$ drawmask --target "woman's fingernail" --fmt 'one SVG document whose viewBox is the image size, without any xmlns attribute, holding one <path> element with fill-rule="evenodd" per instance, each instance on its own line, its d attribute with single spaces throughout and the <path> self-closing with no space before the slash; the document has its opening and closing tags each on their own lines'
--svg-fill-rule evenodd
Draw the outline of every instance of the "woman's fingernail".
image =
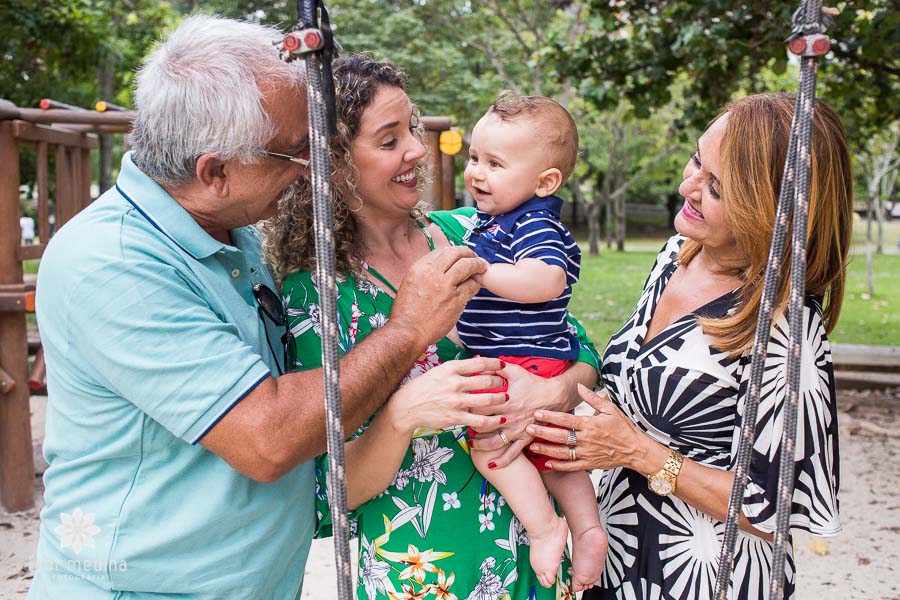
<svg viewBox="0 0 900 600">
<path fill-rule="evenodd" d="M 507 420 L 505 417 L 500 417 L 500 422 L 501 424 L 505 424 Z"/>
<path fill-rule="evenodd" d="M 534 427 L 530 426 L 527 426 L 526 429 L 526 433 L 528 433 L 530 435 L 534 435 L 535 431 L 534 432 Z"/>
<path fill-rule="evenodd" d="M 506 367 L 506 362 L 504 360 L 500 360 L 501 368 L 501 369 Z"/>
<path fill-rule="evenodd" d="M 534 416 L 536 420 L 543 420 L 543 413 L 539 411 L 537 412 L 535 412 Z"/>
<path fill-rule="evenodd" d="M 496 463 L 492 461 L 488 463 L 488 467 L 491 469 L 495 469 L 496 467 Z"/>
<path fill-rule="evenodd" d="M 503 394 L 505 395 L 505 400 L 507 400 L 507 402 L 510 398 L 509 394 L 507 393 Z"/>
</svg>

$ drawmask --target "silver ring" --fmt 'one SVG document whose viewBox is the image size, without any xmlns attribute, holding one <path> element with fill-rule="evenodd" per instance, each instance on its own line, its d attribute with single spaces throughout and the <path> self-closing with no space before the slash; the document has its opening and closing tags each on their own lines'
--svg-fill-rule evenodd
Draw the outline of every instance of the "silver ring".
<svg viewBox="0 0 900 600">
<path fill-rule="evenodd" d="M 569 460 L 571 461 L 575 461 L 576 459 L 576 451 L 574 447 L 569 447 Z"/>
<path fill-rule="evenodd" d="M 566 440 L 565 445 L 569 447 L 575 447 L 577 443 L 576 431 L 573 429 L 568 431 L 567 439 Z"/>
<path fill-rule="evenodd" d="M 506 434 L 503 430 L 498 430 L 498 433 L 502 440 L 504 444 L 504 446 L 508 446 L 510 444 L 510 440 Z"/>
</svg>

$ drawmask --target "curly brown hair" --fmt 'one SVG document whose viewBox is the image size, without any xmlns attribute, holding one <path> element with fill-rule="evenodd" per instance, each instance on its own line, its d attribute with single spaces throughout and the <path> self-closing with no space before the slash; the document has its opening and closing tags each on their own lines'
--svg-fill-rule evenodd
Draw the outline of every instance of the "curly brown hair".
<svg viewBox="0 0 900 600">
<path fill-rule="evenodd" d="M 332 206 L 336 261 L 336 271 L 341 274 L 360 273 L 367 250 L 359 234 L 353 206 L 359 206 L 364 200 L 357 192 L 358 171 L 352 159 L 351 145 L 357 136 L 364 113 L 373 101 L 379 89 L 385 86 L 396 87 L 405 91 L 406 74 L 390 62 L 377 60 L 367 54 L 355 54 L 336 59 L 332 65 L 336 92 L 337 134 L 331 141 L 331 160 L 333 187 Z M 276 215 L 262 225 L 265 255 L 276 279 L 280 284 L 290 273 L 314 270 L 316 265 L 313 222 L 312 191 L 309 179 L 303 178 L 284 191 L 278 203 Z M 426 160 L 422 159 L 416 167 L 420 194 L 426 182 Z M 423 212 L 418 204 L 411 212 L 411 217 L 421 220 Z M 418 110 L 413 104 L 413 119 L 418 119 Z M 417 137 L 423 138 L 421 127 L 416 127 Z"/>
</svg>

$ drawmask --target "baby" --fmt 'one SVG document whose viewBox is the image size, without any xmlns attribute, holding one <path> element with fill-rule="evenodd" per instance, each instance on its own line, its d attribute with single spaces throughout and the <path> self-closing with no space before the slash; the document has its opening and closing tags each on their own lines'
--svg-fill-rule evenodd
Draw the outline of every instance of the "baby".
<svg viewBox="0 0 900 600">
<path fill-rule="evenodd" d="M 574 121 L 562 106 L 547 98 L 534 96 L 520 97 L 503 93 L 476 125 L 472 133 L 464 184 L 477 202 L 477 224 L 467 244 L 491 265 L 481 279 L 482 290 L 469 302 L 457 326 L 460 339 L 473 354 L 502 358 L 547 379 L 562 374 L 579 354 L 578 342 L 567 326 L 567 304 L 580 272 L 580 250 L 566 227 L 558 219 L 563 200 L 553 195 L 572 173 L 577 158 L 578 134 Z M 546 469 L 545 458 L 525 452 L 505 468 L 491 468 L 502 451 L 472 451 L 472 459 L 479 471 L 500 491 L 529 535 L 531 565 L 542 585 L 549 588 L 555 581 L 570 527 L 573 541 L 574 591 L 594 586 L 602 573 L 608 541 L 600 523 L 594 490 L 587 472 L 557 472 Z M 557 500 L 567 520 L 557 517 L 544 488 Z"/>
</svg>

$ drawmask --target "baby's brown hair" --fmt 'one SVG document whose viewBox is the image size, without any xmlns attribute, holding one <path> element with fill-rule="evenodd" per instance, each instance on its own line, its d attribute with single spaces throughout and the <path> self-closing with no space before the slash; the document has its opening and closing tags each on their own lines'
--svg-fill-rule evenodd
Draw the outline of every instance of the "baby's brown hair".
<svg viewBox="0 0 900 600">
<path fill-rule="evenodd" d="M 573 171 L 577 160 L 579 141 L 577 127 L 572 117 L 564 107 L 552 99 L 541 96 L 520 96 L 508 91 L 502 91 L 487 113 L 497 115 L 503 122 L 514 122 L 528 120 L 534 124 L 539 142 L 545 145 L 548 151 L 549 166 L 558 168 L 562 173 L 563 181 L 567 180 Z"/>
</svg>

